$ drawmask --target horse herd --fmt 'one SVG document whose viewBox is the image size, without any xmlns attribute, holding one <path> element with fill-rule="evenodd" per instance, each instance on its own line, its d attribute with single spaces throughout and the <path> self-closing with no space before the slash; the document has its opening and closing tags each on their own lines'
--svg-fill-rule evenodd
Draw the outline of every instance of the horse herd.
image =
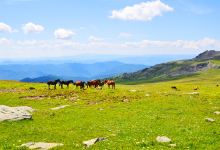
<svg viewBox="0 0 220 150">
<path fill-rule="evenodd" d="M 63 81 L 59 79 L 58 79 L 53 81 L 49 81 L 47 82 L 48 88 L 49 90 L 50 88 L 51 87 L 49 86 L 54 85 L 54 89 L 56 89 L 56 86 L 58 83 L 61 88 L 62 89 L 63 89 L 63 85 L 64 85 L 68 86 L 66 87 L 69 88 L 69 85 L 72 84 L 76 86 L 76 88 L 80 87 L 80 89 L 85 89 L 85 87 L 90 88 L 92 87 L 97 88 L 99 87 L 101 90 L 106 83 L 110 89 L 110 87 L 113 89 L 115 89 L 115 81 L 113 80 L 106 80 L 102 81 L 98 79 L 96 80 L 91 80 L 86 82 L 82 81 L 78 81 L 74 82 L 73 80 Z"/>
</svg>

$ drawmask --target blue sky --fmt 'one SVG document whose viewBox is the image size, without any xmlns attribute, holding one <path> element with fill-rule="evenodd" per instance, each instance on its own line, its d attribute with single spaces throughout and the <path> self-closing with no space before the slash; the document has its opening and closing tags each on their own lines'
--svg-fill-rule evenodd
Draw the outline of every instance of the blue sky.
<svg viewBox="0 0 220 150">
<path fill-rule="evenodd" d="M 31 58 L 54 57 L 60 57 L 80 55 L 84 54 L 115 55 L 159 55 L 164 54 L 168 55 L 173 54 L 194 54 L 209 49 L 220 50 L 220 1 L 218 0 L 91 0 L 21 0 L 0 0 L 0 58 Z"/>
</svg>

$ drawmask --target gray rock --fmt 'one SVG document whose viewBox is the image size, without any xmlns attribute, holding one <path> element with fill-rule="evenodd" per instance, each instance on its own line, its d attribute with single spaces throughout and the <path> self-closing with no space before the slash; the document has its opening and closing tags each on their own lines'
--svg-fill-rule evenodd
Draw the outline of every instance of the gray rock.
<svg viewBox="0 0 220 150">
<path fill-rule="evenodd" d="M 130 89 L 132 90 L 129 90 L 129 92 L 136 92 L 138 91 L 134 89 Z"/>
<path fill-rule="evenodd" d="M 215 111 L 214 114 L 219 115 L 220 115 L 220 111 Z"/>
<path fill-rule="evenodd" d="M 32 117 L 31 113 L 29 113 L 34 111 L 35 110 L 30 107 L 26 106 L 15 107 L 11 107 L 3 105 L 0 105 L 0 121 L 16 121 L 26 119 L 31 119 Z"/>
<path fill-rule="evenodd" d="M 60 143 L 52 143 L 38 142 L 30 142 L 28 143 L 22 144 L 21 147 L 26 147 L 30 149 L 46 150 L 48 150 L 55 147 L 62 146 L 64 145 Z"/>
<path fill-rule="evenodd" d="M 57 110 L 62 109 L 71 105 L 62 105 L 64 106 L 60 106 L 53 108 L 50 109 L 52 110 Z"/>
<path fill-rule="evenodd" d="M 187 93 L 187 95 L 199 95 L 199 92 L 190 92 L 192 93 Z"/>
<path fill-rule="evenodd" d="M 170 147 L 176 147 L 176 144 L 170 144 Z"/>
<path fill-rule="evenodd" d="M 206 118 L 204 119 L 208 122 L 214 122 L 215 120 L 211 118 Z"/>
<path fill-rule="evenodd" d="M 89 147 L 93 145 L 98 142 L 106 140 L 106 138 L 100 137 L 102 138 L 98 137 L 100 138 L 95 138 L 87 141 L 83 141 L 83 144 L 87 147 Z"/>
<path fill-rule="evenodd" d="M 166 143 L 171 142 L 171 139 L 165 136 L 157 136 L 156 141 L 162 143 Z"/>
</svg>

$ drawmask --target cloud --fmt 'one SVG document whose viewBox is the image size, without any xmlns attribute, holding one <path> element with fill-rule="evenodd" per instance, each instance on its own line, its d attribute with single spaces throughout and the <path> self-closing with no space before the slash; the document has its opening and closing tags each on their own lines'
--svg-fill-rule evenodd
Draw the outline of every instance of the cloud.
<svg viewBox="0 0 220 150">
<path fill-rule="evenodd" d="M 75 36 L 75 33 L 71 30 L 60 28 L 54 31 L 54 35 L 56 39 L 71 39 L 74 34 Z"/>
<path fill-rule="evenodd" d="M 44 27 L 41 25 L 36 24 L 29 22 L 30 23 L 26 23 L 25 26 L 24 24 L 22 28 L 24 32 L 25 33 L 27 34 L 32 33 L 39 33 L 43 31 L 44 31 Z"/>
<path fill-rule="evenodd" d="M 144 2 L 137 4 L 136 4 L 132 6 L 128 6 L 120 10 L 113 10 L 111 15 L 110 18 L 115 19 L 126 20 L 143 21 L 151 21 L 154 17 L 158 16 L 162 16 L 162 14 L 166 12 L 170 12 L 174 10 L 173 8 L 168 5 L 164 3 L 159 0 L 153 0 L 155 1 L 150 1 Z"/>
<path fill-rule="evenodd" d="M 164 55 L 170 54 L 174 55 L 185 54 L 197 54 L 206 50 L 212 49 L 219 50 L 220 48 L 220 40 L 211 38 L 205 38 L 197 40 L 175 40 L 171 41 L 153 40 L 143 40 L 135 42 L 115 42 L 103 41 L 103 40 L 96 42 L 95 38 L 91 36 L 92 41 L 82 42 L 76 42 L 72 40 L 34 40 L 9 40 L 4 38 L 0 39 L 0 58 L 40 58 L 45 57 L 43 58 L 54 57 L 62 57 L 79 55 L 90 54 L 118 55 Z"/>
<path fill-rule="evenodd" d="M 0 23 L 0 32 L 5 32 L 12 33 L 13 31 L 13 29 L 8 25 L 4 23 Z"/>
<path fill-rule="evenodd" d="M 4 38 L 0 38 L 0 45 L 6 46 L 11 44 L 11 41 L 8 39 Z"/>
</svg>

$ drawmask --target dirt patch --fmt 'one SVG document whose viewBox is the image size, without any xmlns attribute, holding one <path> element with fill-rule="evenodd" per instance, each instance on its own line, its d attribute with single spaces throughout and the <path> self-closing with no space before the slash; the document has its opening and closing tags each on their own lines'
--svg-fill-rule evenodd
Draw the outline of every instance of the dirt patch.
<svg viewBox="0 0 220 150">
<path fill-rule="evenodd" d="M 18 97 L 21 99 L 34 100 L 41 100 L 45 98 L 47 98 L 47 96 L 42 95 L 40 96 L 26 96 Z"/>
<path fill-rule="evenodd" d="M 11 93 L 20 92 L 22 90 L 10 89 L 0 89 L 0 93 Z"/>
</svg>

